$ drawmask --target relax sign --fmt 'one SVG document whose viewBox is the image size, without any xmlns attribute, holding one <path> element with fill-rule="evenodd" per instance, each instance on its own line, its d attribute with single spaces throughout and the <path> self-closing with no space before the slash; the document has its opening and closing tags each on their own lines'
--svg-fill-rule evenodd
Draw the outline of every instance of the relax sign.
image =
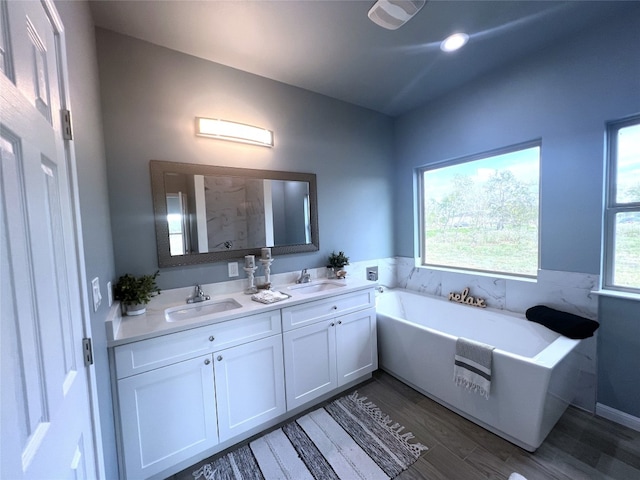
<svg viewBox="0 0 640 480">
<path fill-rule="evenodd" d="M 467 287 L 461 292 L 463 293 L 450 292 L 448 298 L 449 301 L 452 301 L 482 308 L 486 308 L 485 300 L 481 298 L 476 298 L 469 295 L 469 288 Z"/>
</svg>

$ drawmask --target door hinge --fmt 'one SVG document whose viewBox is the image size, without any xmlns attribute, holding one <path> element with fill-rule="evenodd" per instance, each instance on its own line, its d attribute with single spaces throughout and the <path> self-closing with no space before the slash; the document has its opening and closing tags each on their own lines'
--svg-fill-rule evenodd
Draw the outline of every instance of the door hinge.
<svg viewBox="0 0 640 480">
<path fill-rule="evenodd" d="M 85 367 L 92 365 L 93 363 L 92 343 L 91 338 L 83 338 L 82 342 L 83 348 L 83 353 L 84 363 Z"/>
<path fill-rule="evenodd" d="M 62 120 L 63 138 L 66 140 L 71 140 L 73 139 L 71 119 L 71 112 L 66 109 L 61 109 Z"/>
</svg>

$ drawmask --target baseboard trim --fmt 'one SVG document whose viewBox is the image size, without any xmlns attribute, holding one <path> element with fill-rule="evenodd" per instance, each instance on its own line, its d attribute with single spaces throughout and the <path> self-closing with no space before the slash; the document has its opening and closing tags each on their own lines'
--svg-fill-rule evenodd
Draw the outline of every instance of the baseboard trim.
<svg viewBox="0 0 640 480">
<path fill-rule="evenodd" d="M 640 432 L 640 418 L 615 409 L 611 407 L 598 403 L 596 405 L 596 415 L 600 416 L 619 424 Z"/>
</svg>

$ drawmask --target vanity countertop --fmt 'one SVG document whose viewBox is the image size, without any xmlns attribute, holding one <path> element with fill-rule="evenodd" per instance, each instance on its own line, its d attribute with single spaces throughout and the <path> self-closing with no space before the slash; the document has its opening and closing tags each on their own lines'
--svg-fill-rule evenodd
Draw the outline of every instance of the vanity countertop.
<svg viewBox="0 0 640 480">
<path fill-rule="evenodd" d="M 200 317 L 173 322 L 165 320 L 165 310 L 172 307 L 181 306 L 187 307 L 192 305 L 186 305 L 184 292 L 189 290 L 183 289 L 169 290 L 156 297 L 148 304 L 146 313 L 138 316 L 121 316 L 119 303 L 114 303 L 106 321 L 107 337 L 107 346 L 112 347 L 159 336 L 248 316 L 316 300 L 375 287 L 378 283 L 370 281 L 351 278 L 329 281 L 345 285 L 333 289 L 304 293 L 295 290 L 296 284 L 273 285 L 272 290 L 289 294 L 291 298 L 270 304 L 265 304 L 252 300 L 250 295 L 239 292 L 215 294 L 215 284 L 209 293 L 211 297 L 209 301 L 194 305 L 204 305 L 225 299 L 232 299 L 238 302 L 242 307 L 208 315 L 204 318 Z M 316 284 L 325 279 L 320 279 L 311 283 Z"/>
</svg>

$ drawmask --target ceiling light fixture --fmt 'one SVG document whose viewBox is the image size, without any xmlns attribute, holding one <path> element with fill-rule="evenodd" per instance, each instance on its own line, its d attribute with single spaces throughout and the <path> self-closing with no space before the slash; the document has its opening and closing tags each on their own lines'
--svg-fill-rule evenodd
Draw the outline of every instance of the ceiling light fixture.
<svg viewBox="0 0 640 480">
<path fill-rule="evenodd" d="M 369 19 L 378 25 L 386 29 L 395 30 L 402 26 L 416 14 L 424 5 L 427 0 L 378 0 L 371 8 L 368 13 Z"/>
<path fill-rule="evenodd" d="M 440 49 L 445 52 L 452 52 L 457 50 L 461 48 L 468 42 L 469 36 L 464 33 L 455 33 L 446 38 L 440 45 Z"/>
<path fill-rule="evenodd" d="M 273 132 L 266 129 L 249 125 L 218 119 L 213 119 L 200 117 L 196 117 L 196 135 L 206 137 L 250 144 L 264 146 L 273 147 L 274 143 Z"/>
</svg>

